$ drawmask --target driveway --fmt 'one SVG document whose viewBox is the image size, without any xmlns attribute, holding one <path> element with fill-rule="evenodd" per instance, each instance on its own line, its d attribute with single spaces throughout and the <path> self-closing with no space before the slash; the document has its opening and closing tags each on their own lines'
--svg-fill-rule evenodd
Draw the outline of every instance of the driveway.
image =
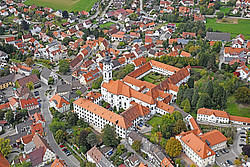
<svg viewBox="0 0 250 167">
<path fill-rule="evenodd" d="M 45 137 L 47 140 L 47 141 L 52 149 L 59 157 L 61 159 L 65 160 L 66 164 L 71 167 L 79 167 L 80 165 L 80 163 L 73 155 L 67 156 L 61 149 L 57 144 L 52 133 L 49 129 L 49 125 L 51 124 L 52 120 L 52 116 L 49 110 L 49 102 L 46 96 L 45 97 L 45 92 L 48 88 L 48 85 L 47 85 L 42 82 L 41 83 L 41 87 L 38 89 L 40 93 L 40 97 L 43 102 L 42 101 L 42 105 L 41 110 L 46 122 L 46 126 L 44 129 L 45 132 L 47 132 L 47 136 Z"/>
</svg>

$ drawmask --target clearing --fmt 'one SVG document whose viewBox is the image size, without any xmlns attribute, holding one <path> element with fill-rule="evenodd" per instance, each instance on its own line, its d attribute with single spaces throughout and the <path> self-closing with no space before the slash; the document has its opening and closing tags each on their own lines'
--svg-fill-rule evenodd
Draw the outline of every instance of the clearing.
<svg viewBox="0 0 250 167">
<path fill-rule="evenodd" d="M 248 104 L 248 107 L 245 103 L 245 105 L 243 104 L 237 103 L 234 97 L 235 96 L 230 96 L 229 98 L 228 96 L 227 105 L 226 103 L 227 107 L 226 111 L 231 115 L 237 116 L 246 117 L 250 118 L 250 108 Z"/>
<path fill-rule="evenodd" d="M 24 2 L 27 5 L 32 5 L 34 4 L 38 6 L 49 7 L 55 10 L 63 10 L 61 11 L 67 10 L 69 12 L 76 11 L 80 11 L 84 10 L 89 12 L 94 4 L 98 1 L 96 0 L 90 0 L 92 1 L 86 0 L 28 0 Z"/>
<path fill-rule="evenodd" d="M 231 33 L 231 36 L 234 37 L 238 35 L 238 34 L 242 34 L 247 38 L 245 39 L 250 39 L 250 34 L 249 30 L 250 24 L 250 20 L 242 19 L 238 19 L 238 24 L 222 23 L 216 23 L 216 18 L 212 19 L 207 19 L 206 27 L 212 27 L 214 31 L 217 30 L 219 31 Z"/>
<path fill-rule="evenodd" d="M 162 121 L 162 118 L 155 115 L 156 116 L 154 116 L 148 121 L 146 122 L 152 126 L 154 124 L 160 125 Z"/>
<path fill-rule="evenodd" d="M 162 82 L 166 79 L 168 78 L 168 77 L 158 73 L 156 73 L 152 72 L 148 74 L 141 79 L 142 81 L 146 81 L 151 83 L 157 85 Z"/>
</svg>

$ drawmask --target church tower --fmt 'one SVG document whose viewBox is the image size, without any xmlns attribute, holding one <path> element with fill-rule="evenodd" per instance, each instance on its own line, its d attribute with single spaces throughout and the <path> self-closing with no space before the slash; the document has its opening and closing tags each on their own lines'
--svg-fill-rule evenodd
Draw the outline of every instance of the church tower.
<svg viewBox="0 0 250 167">
<path fill-rule="evenodd" d="M 106 53 L 106 55 L 104 59 L 103 66 L 103 82 L 104 82 L 108 83 L 111 79 L 112 81 L 112 67 L 111 58 L 110 58 L 108 53 Z"/>
</svg>

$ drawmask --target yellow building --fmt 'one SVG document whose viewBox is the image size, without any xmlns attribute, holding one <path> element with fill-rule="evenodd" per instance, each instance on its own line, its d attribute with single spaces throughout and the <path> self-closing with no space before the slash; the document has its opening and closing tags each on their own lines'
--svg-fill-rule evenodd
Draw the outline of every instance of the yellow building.
<svg viewBox="0 0 250 167">
<path fill-rule="evenodd" d="M 0 79 L 0 90 L 1 90 L 13 85 L 13 81 L 15 74 L 11 73 L 13 74 L 10 74 L 1 78 Z"/>
</svg>

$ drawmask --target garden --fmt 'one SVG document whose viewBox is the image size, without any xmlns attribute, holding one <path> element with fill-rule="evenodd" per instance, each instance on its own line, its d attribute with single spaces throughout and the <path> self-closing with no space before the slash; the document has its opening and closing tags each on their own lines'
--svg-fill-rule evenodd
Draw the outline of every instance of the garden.
<svg viewBox="0 0 250 167">
<path fill-rule="evenodd" d="M 158 73 L 157 72 L 153 73 L 152 72 L 148 74 L 141 79 L 142 81 L 146 81 L 156 85 L 160 84 L 162 82 L 168 78 L 168 77 Z"/>
</svg>

